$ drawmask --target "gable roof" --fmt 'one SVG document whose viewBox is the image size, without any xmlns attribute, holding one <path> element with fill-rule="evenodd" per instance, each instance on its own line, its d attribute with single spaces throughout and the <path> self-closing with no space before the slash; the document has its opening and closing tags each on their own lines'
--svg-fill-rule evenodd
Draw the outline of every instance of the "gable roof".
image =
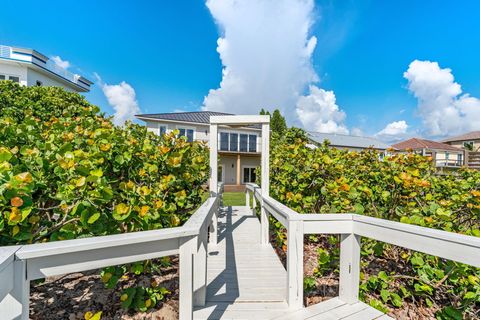
<svg viewBox="0 0 480 320">
<path fill-rule="evenodd" d="M 412 138 L 392 145 L 393 148 L 400 150 L 413 149 L 411 150 L 426 149 L 446 150 L 449 151 L 463 151 L 459 148 L 457 148 L 447 144 L 430 140 L 423 139 L 417 138 Z"/>
<path fill-rule="evenodd" d="M 323 143 L 327 139 L 329 141 L 331 146 L 338 147 L 366 148 L 372 148 L 380 150 L 386 150 L 389 146 L 385 143 L 375 138 L 371 137 L 355 136 L 349 135 L 328 133 L 312 132 L 308 132 L 308 137 L 315 142 L 319 143 Z"/>
<path fill-rule="evenodd" d="M 135 115 L 138 119 L 145 120 L 163 120 L 177 122 L 195 123 L 208 125 L 210 122 L 210 116 L 232 116 L 236 114 L 210 111 L 194 111 L 192 112 L 156 113 L 157 114 L 143 114 Z M 247 128 L 261 129 L 261 125 L 257 124 L 245 126 Z"/>
<path fill-rule="evenodd" d="M 461 135 L 452 137 L 442 140 L 442 142 L 452 142 L 456 141 L 475 140 L 479 140 L 480 138 L 480 131 L 474 131 Z"/>
</svg>

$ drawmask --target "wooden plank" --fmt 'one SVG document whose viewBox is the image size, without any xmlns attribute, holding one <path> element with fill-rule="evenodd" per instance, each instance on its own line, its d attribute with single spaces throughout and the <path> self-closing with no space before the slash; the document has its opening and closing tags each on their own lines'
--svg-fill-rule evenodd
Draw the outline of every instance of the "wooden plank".
<svg viewBox="0 0 480 320">
<path fill-rule="evenodd" d="M 179 251 L 179 239 L 167 239 L 142 243 L 136 243 L 110 247 L 104 247 L 97 249 L 93 249 L 89 248 L 81 251 L 77 249 L 70 253 L 55 254 L 55 252 L 51 252 L 44 256 L 38 256 L 38 252 L 35 252 L 35 258 L 29 258 L 27 266 L 27 276 L 28 280 L 33 280 L 41 278 L 75 272 L 79 272 L 89 270 L 110 266 L 156 258 L 177 254 Z"/>
<path fill-rule="evenodd" d="M 342 305 L 323 313 L 307 318 L 305 319 L 312 320 L 336 320 L 343 319 L 346 317 L 359 312 L 370 307 L 363 303 L 359 302 L 354 304 L 346 304 Z"/>
<path fill-rule="evenodd" d="M 287 234 L 288 245 L 287 246 L 287 272 L 288 294 L 287 301 L 291 309 L 299 309 L 303 307 L 303 263 L 304 240 L 303 225 L 302 221 L 289 221 L 288 225 Z"/>
<path fill-rule="evenodd" d="M 417 251 L 471 265 L 476 267 L 480 267 L 480 238 L 417 226 L 374 218 L 354 215 L 354 233 L 363 236 L 391 244 Z"/>
<path fill-rule="evenodd" d="M 325 313 L 340 306 L 347 304 L 336 297 L 331 299 L 327 300 L 303 309 L 292 312 L 289 312 L 280 317 L 274 319 L 276 320 L 302 320 L 321 314 Z"/>
<path fill-rule="evenodd" d="M 344 318 L 342 319 L 347 320 L 371 320 L 376 319 L 384 314 L 382 312 L 371 307 L 369 307 L 357 313 L 355 313 Z"/>
<path fill-rule="evenodd" d="M 194 266 L 194 259 L 193 255 L 195 254 L 197 245 L 197 237 L 183 238 L 180 244 L 179 278 L 179 320 L 191 320 L 193 317 L 193 300 Z"/>
</svg>

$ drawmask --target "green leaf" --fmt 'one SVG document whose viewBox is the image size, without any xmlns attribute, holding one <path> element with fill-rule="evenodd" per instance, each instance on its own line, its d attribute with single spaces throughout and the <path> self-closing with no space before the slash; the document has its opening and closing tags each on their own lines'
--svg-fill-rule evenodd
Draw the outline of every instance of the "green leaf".
<svg viewBox="0 0 480 320">
<path fill-rule="evenodd" d="M 364 206 L 362 204 L 358 203 L 356 205 L 355 203 L 354 210 L 355 208 L 355 213 L 359 214 L 363 214 L 365 210 Z"/>
<path fill-rule="evenodd" d="M 98 213 L 95 213 L 89 217 L 87 222 L 88 224 L 92 224 L 98 220 L 100 216 L 100 213 L 96 212 Z"/>
</svg>

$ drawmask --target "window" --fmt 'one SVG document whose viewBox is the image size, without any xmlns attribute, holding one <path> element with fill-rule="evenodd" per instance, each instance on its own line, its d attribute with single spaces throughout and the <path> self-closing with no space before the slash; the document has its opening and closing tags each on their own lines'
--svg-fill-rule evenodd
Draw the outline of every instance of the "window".
<svg viewBox="0 0 480 320">
<path fill-rule="evenodd" d="M 229 134 L 224 132 L 221 132 L 220 135 L 220 150 L 223 151 L 228 151 L 229 149 Z"/>
<path fill-rule="evenodd" d="M 247 152 L 248 150 L 248 135 L 246 134 L 240 134 L 240 152 Z"/>
<path fill-rule="evenodd" d="M 6 80 L 5 75 L 0 74 L 0 80 L 5 80 L 5 78 Z"/>
<path fill-rule="evenodd" d="M 251 152 L 256 152 L 256 140 L 257 136 L 255 135 L 249 135 L 248 151 Z"/>
<path fill-rule="evenodd" d="M 256 178 L 255 167 L 244 167 L 243 170 L 243 183 L 252 183 L 256 182 Z"/>
<path fill-rule="evenodd" d="M 38 80 L 36 82 L 36 86 L 42 86 L 42 82 Z"/>
<path fill-rule="evenodd" d="M 449 152 L 445 152 L 445 156 L 446 160 L 449 160 L 450 153 Z"/>
<path fill-rule="evenodd" d="M 160 135 L 164 135 L 166 132 L 166 126 L 162 125 L 160 125 L 159 128 L 159 133 Z"/>
<path fill-rule="evenodd" d="M 19 83 L 19 77 L 15 76 L 9 76 L 9 80 L 13 81 L 14 82 Z"/>
<path fill-rule="evenodd" d="M 457 154 L 457 164 L 461 166 L 462 164 L 463 166 L 463 154 Z"/>
<path fill-rule="evenodd" d="M 230 151 L 238 151 L 238 134 L 234 133 L 231 133 L 230 136 Z"/>
<path fill-rule="evenodd" d="M 187 137 L 187 141 L 189 142 L 193 142 L 194 130 L 192 129 L 179 128 L 179 136 L 183 136 Z"/>
</svg>

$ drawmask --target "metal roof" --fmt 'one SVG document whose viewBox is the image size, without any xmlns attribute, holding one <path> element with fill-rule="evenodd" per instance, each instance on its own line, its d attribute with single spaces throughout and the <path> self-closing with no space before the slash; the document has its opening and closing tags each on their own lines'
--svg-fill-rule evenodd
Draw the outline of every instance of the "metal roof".
<svg viewBox="0 0 480 320">
<path fill-rule="evenodd" d="M 442 140 L 442 142 L 452 142 L 461 141 L 476 140 L 480 139 L 480 131 L 474 131 L 458 136 L 452 137 Z"/>
<path fill-rule="evenodd" d="M 147 119 L 156 120 L 163 120 L 179 122 L 184 122 L 204 124 L 210 124 L 210 116 L 226 116 L 230 115 L 233 116 L 234 114 L 220 112 L 208 111 L 194 111 L 192 112 L 164 113 L 148 114 L 142 114 L 136 115 L 136 117 L 143 120 Z M 261 125 L 251 125 L 245 127 L 256 128 L 261 128 Z"/>
<path fill-rule="evenodd" d="M 354 148 L 372 148 L 380 150 L 385 150 L 390 147 L 385 143 L 375 138 L 371 137 L 356 136 L 340 134 L 312 132 L 308 132 L 308 137 L 313 141 L 318 143 L 322 143 L 326 140 L 330 141 L 330 145 L 335 147 Z"/>
</svg>

